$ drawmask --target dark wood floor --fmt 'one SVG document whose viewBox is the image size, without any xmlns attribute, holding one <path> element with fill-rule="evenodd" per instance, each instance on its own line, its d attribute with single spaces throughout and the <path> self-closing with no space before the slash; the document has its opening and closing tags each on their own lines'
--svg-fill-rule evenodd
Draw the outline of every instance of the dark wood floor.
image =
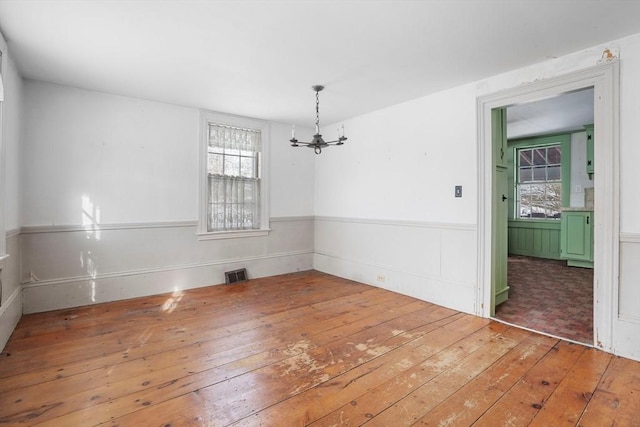
<svg viewBox="0 0 640 427">
<path fill-rule="evenodd" d="M 102 424 L 124 426 L 238 425 L 245 426 L 349 426 L 365 424 L 371 426 L 432 425 L 523 426 L 527 425 L 640 426 L 640 364 L 607 353 L 461 313 L 390 292 L 316 272 L 307 272 L 249 281 L 243 284 L 218 286 L 68 310 L 24 316 L 0 357 L 0 423 L 25 425 L 88 426 Z"/>
</svg>

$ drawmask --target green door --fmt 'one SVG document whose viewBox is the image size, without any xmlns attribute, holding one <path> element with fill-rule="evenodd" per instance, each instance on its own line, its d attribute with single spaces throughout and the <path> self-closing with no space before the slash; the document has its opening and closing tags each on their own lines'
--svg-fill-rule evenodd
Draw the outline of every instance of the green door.
<svg viewBox="0 0 640 427">
<path fill-rule="evenodd" d="M 508 187 L 507 172 L 506 168 L 496 167 L 495 172 L 496 183 L 494 197 L 494 224 L 495 228 L 494 235 L 494 270 L 493 281 L 495 300 L 494 307 L 506 301 L 508 297 L 507 263 L 508 253 L 508 223 L 507 219 L 508 213 L 507 191 Z"/>
</svg>

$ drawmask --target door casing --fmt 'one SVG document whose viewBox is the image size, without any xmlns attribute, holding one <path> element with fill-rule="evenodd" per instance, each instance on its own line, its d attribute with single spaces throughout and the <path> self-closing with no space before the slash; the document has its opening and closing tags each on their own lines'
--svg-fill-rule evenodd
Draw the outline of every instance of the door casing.
<svg viewBox="0 0 640 427">
<path fill-rule="evenodd" d="M 539 81 L 480 97 L 477 101 L 478 145 L 478 224 L 476 314 L 483 317 L 490 317 L 493 310 L 491 280 L 492 276 L 494 233 L 492 226 L 494 187 L 494 169 L 491 121 L 491 110 L 529 101 L 537 100 L 591 87 L 594 87 L 594 139 L 599 142 L 594 147 L 598 167 L 595 173 L 594 187 L 595 207 L 594 242 L 594 285 L 594 318 L 594 346 L 610 352 L 613 348 L 613 327 L 615 314 L 618 310 L 619 226 L 619 62 L 616 60 L 586 69 Z"/>
</svg>

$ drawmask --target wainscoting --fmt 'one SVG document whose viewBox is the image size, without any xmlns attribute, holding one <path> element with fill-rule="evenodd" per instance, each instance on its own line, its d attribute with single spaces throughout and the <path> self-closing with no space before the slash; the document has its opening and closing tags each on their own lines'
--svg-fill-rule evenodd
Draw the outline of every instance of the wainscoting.
<svg viewBox="0 0 640 427">
<path fill-rule="evenodd" d="M 508 253 L 514 255 L 520 255 L 551 259 L 561 259 L 560 254 L 560 221 L 541 221 L 530 220 L 526 221 L 508 221 Z"/>
<path fill-rule="evenodd" d="M 475 313 L 477 274 L 477 245 L 475 225 L 402 221 L 330 217 L 316 217 L 315 228 L 315 247 L 314 268 L 320 271 L 390 290 L 468 313 Z"/>
<path fill-rule="evenodd" d="M 0 348 L 4 347 L 23 313 L 22 300 L 22 287 L 20 283 L 20 235 L 19 230 L 12 230 L 6 234 L 7 252 L 9 256 L 0 262 L 0 280 L 2 288 L 1 296 L 2 300 L 0 306 Z"/>
<path fill-rule="evenodd" d="M 250 278 L 255 278 L 311 269 L 313 265 L 313 217 L 294 217 L 289 218 L 271 218 L 271 231 L 268 236 L 199 241 L 197 237 L 197 224 L 193 222 L 101 225 L 62 227 L 26 227 L 22 229 L 22 273 L 24 314 L 92 304 L 224 283 L 224 271 L 246 267 Z"/>
</svg>

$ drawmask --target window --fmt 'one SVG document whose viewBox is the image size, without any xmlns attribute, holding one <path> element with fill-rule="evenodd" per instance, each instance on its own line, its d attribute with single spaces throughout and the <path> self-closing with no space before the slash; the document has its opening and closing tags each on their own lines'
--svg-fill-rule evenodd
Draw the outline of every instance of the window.
<svg viewBox="0 0 640 427">
<path fill-rule="evenodd" d="M 537 219 L 559 219 L 561 215 L 561 209 L 563 200 L 562 187 L 562 144 L 522 148 L 516 150 L 517 164 L 517 189 L 516 214 L 518 218 Z"/>
<path fill-rule="evenodd" d="M 259 235 L 266 234 L 268 223 L 265 206 L 266 183 L 264 179 L 265 166 L 264 143 L 266 126 L 261 122 L 229 116 L 216 115 L 212 113 L 203 113 L 201 124 L 203 128 L 202 134 L 203 166 L 201 172 L 201 214 L 200 235 L 207 235 L 211 238 L 222 237 L 239 237 L 243 235 Z"/>
</svg>

